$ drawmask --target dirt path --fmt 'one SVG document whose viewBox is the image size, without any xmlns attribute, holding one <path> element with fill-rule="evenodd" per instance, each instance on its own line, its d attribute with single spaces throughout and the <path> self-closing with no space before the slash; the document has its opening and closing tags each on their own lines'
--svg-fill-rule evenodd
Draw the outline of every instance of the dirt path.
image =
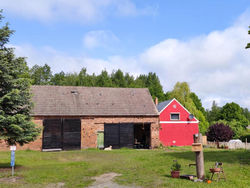
<svg viewBox="0 0 250 188">
<path fill-rule="evenodd" d="M 87 188 L 138 188 L 140 187 L 136 187 L 126 186 L 120 185 L 114 182 L 113 183 L 113 179 L 117 176 L 119 176 L 122 174 L 119 174 L 111 172 L 111 173 L 102 174 L 101 176 L 95 177 L 94 178 L 96 181 L 90 186 Z"/>
</svg>

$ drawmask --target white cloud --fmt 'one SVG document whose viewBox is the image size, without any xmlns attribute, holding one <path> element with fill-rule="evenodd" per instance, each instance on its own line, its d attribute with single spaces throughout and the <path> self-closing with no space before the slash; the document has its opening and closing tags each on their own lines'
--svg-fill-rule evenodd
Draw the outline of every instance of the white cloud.
<svg viewBox="0 0 250 188">
<path fill-rule="evenodd" d="M 46 22 L 47 21 L 57 21 L 74 20 L 79 21 L 84 23 L 88 22 L 92 22 L 101 20 L 110 15 L 115 14 L 121 16 L 129 16 L 154 14 L 157 10 L 156 8 L 148 6 L 149 7 L 141 8 L 140 9 L 130 0 L 85 0 L 32 0 L 0 0 L 0 7 L 9 13 L 24 17 L 25 18 L 38 20 Z"/>
<path fill-rule="evenodd" d="M 250 16 L 250 12 L 246 12 L 230 27 L 220 31 L 214 31 L 206 35 L 198 36 L 185 41 L 174 39 L 167 39 L 149 48 L 135 57 L 123 57 L 120 55 L 109 57 L 102 59 L 91 58 L 86 56 L 78 57 L 73 57 L 68 55 L 48 48 L 40 49 L 35 49 L 29 46 L 16 46 L 17 54 L 23 56 L 27 56 L 30 65 L 47 63 L 51 66 L 53 71 L 58 72 L 62 70 L 67 72 L 74 71 L 78 72 L 81 67 L 87 67 L 87 71 L 98 73 L 105 68 L 110 72 L 114 69 L 121 69 L 126 72 L 130 72 L 136 75 L 149 72 L 149 71 L 156 72 L 160 79 L 164 87 L 165 91 L 171 90 L 177 81 L 186 81 L 190 84 L 191 88 L 202 100 L 206 107 L 211 107 L 212 100 L 216 100 L 219 105 L 223 105 L 224 103 L 233 101 L 238 103 L 244 107 L 250 108 L 250 89 L 249 85 L 250 77 L 250 51 L 245 49 L 246 43 L 250 41 L 249 35 L 247 33 Z M 87 41 L 86 46 L 92 47 L 99 46 L 102 39 L 95 41 L 95 36 L 92 43 Z"/>
<path fill-rule="evenodd" d="M 85 34 L 84 38 L 83 39 L 84 47 L 87 48 L 91 49 L 99 47 L 109 48 L 113 45 L 117 43 L 119 41 L 118 37 L 115 36 L 111 31 L 101 30 L 97 30 L 95 31 L 91 31 Z"/>
<path fill-rule="evenodd" d="M 250 51 L 245 49 L 246 44 L 249 40 L 249 36 L 247 33 L 250 16 L 249 11 L 240 17 L 236 23 L 222 31 L 214 31 L 206 35 L 196 37 L 186 41 L 183 41 L 175 39 L 168 39 L 150 48 L 140 55 L 139 61 L 143 62 L 147 69 L 157 72 L 164 85 L 166 90 L 170 90 L 177 81 L 187 81 L 195 92 L 206 102 L 205 106 L 210 107 L 211 97 L 218 100 L 216 101 L 221 105 L 226 102 L 233 101 L 240 103 L 242 105 L 250 107 L 250 98 L 246 98 L 250 93 L 249 81 L 250 79 Z"/>
</svg>

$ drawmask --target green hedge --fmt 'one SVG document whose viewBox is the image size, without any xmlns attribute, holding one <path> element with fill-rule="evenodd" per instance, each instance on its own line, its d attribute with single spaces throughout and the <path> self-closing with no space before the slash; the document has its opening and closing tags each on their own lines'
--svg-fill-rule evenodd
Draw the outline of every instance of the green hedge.
<svg viewBox="0 0 250 188">
<path fill-rule="evenodd" d="M 247 142 L 250 143 L 250 133 L 249 133 L 247 134 L 246 134 L 240 137 L 240 140 L 243 142 L 245 142 L 246 137 L 247 138 Z"/>
</svg>

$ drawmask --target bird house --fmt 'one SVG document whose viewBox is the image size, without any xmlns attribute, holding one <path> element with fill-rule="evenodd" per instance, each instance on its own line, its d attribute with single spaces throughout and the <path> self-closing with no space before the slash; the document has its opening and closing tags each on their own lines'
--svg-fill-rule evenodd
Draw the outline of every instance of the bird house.
<svg viewBox="0 0 250 188">
<path fill-rule="evenodd" d="M 202 147 L 203 148 L 201 143 L 193 143 L 192 146 L 192 151 L 194 152 L 198 152 L 202 151 Z"/>
</svg>

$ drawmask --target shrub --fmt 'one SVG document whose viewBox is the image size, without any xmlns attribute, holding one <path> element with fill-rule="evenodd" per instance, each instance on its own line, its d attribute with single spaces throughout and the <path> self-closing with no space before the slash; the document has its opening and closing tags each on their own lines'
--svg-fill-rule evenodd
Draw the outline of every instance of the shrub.
<svg viewBox="0 0 250 188">
<path fill-rule="evenodd" d="M 246 142 L 245 141 L 247 138 L 247 142 L 250 143 L 250 131 L 247 131 L 247 133 L 241 136 L 240 139 L 242 142 Z"/>
<path fill-rule="evenodd" d="M 217 123 L 215 124 L 210 126 L 206 134 L 208 140 L 211 141 L 215 141 L 219 142 L 224 141 L 228 141 L 233 137 L 234 133 L 231 128 L 227 125 L 225 125 L 222 123 Z"/>
</svg>

